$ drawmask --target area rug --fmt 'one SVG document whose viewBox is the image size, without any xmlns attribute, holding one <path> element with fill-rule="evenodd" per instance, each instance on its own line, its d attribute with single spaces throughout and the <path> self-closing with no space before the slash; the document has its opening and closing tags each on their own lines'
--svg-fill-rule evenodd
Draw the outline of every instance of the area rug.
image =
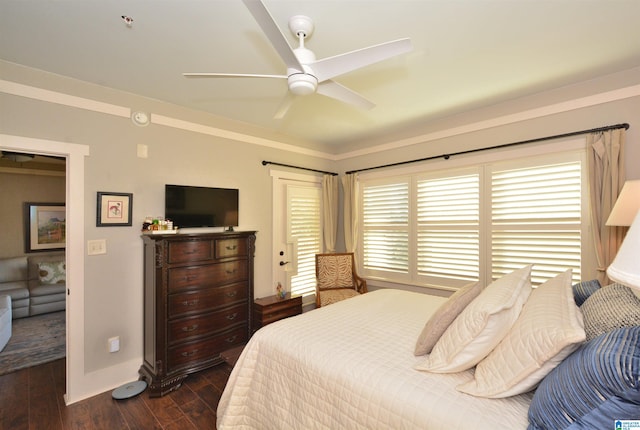
<svg viewBox="0 0 640 430">
<path fill-rule="evenodd" d="M 66 353 L 66 333 L 65 311 L 51 313 L 12 320 L 12 336 L 4 349 L 0 353 L 0 375 L 12 372 L 21 369 L 45 363 L 65 357 Z"/>
</svg>

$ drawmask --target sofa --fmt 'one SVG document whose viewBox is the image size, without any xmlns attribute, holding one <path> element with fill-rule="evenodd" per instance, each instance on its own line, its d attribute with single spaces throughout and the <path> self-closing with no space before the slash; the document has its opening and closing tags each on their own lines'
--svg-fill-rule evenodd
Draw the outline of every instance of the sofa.
<svg viewBox="0 0 640 430">
<path fill-rule="evenodd" d="M 11 297 L 7 295 L 0 295 L 0 352 L 2 351 L 8 342 L 11 337 L 12 333 L 12 324 Z"/>
<path fill-rule="evenodd" d="M 50 253 L 41 253 L 24 256 L 0 259 L 0 295 L 7 295 L 11 297 L 12 319 L 32 316 L 66 309 L 66 285 L 65 252 L 52 252 Z"/>
</svg>

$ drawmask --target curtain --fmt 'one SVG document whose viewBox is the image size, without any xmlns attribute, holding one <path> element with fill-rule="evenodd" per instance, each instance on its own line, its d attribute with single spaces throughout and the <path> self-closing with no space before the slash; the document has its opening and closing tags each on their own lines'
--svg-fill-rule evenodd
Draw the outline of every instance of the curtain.
<svg viewBox="0 0 640 430">
<path fill-rule="evenodd" d="M 607 285 L 609 281 L 606 274 L 606 270 L 613 260 L 622 242 L 626 228 L 605 226 L 605 224 L 623 186 L 625 180 L 624 157 L 624 147 L 626 134 L 624 129 L 616 129 L 593 133 L 587 136 L 587 144 L 592 230 L 594 237 L 598 267 L 598 278 L 602 285 Z"/>
<path fill-rule="evenodd" d="M 359 215 L 358 198 L 358 189 L 359 185 L 357 173 L 342 176 L 342 178 L 344 201 L 343 205 L 344 217 L 344 234 L 346 251 L 356 253 L 357 244 L 357 240 L 359 232 L 358 219 Z M 357 256 L 356 257 L 356 261 L 358 261 Z"/>
<path fill-rule="evenodd" d="M 338 177 L 335 175 L 324 175 L 322 181 L 323 215 L 322 213 L 323 231 L 323 235 L 326 252 L 335 252 L 336 237 L 337 233 L 338 193 Z"/>
</svg>

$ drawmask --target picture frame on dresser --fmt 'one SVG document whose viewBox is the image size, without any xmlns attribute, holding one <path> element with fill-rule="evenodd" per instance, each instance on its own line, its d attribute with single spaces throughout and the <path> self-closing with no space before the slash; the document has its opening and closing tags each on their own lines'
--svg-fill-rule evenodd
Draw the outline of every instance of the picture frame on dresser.
<svg viewBox="0 0 640 430">
<path fill-rule="evenodd" d="M 66 240 L 66 208 L 64 203 L 46 203 L 24 202 L 24 209 L 25 249 L 25 253 L 53 251 L 65 249 Z"/>
<path fill-rule="evenodd" d="M 96 223 L 96 227 L 107 227 L 132 226 L 132 207 L 133 193 L 107 192 L 97 192 L 97 200 Z"/>
</svg>

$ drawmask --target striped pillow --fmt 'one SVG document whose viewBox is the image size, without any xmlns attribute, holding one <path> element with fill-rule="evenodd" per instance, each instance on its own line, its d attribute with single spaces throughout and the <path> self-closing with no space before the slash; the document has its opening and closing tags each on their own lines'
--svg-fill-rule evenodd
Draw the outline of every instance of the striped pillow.
<svg viewBox="0 0 640 430">
<path fill-rule="evenodd" d="M 602 287 L 598 279 L 594 279 L 587 281 L 583 281 L 572 286 L 575 301 L 578 306 L 580 306 L 596 291 Z"/>
<path fill-rule="evenodd" d="M 640 419 L 640 326 L 633 326 L 614 330 L 601 335 L 583 345 L 566 359 L 543 380 L 536 391 L 529 410 L 529 430 L 555 429 L 613 429 L 615 419 Z"/>
</svg>

